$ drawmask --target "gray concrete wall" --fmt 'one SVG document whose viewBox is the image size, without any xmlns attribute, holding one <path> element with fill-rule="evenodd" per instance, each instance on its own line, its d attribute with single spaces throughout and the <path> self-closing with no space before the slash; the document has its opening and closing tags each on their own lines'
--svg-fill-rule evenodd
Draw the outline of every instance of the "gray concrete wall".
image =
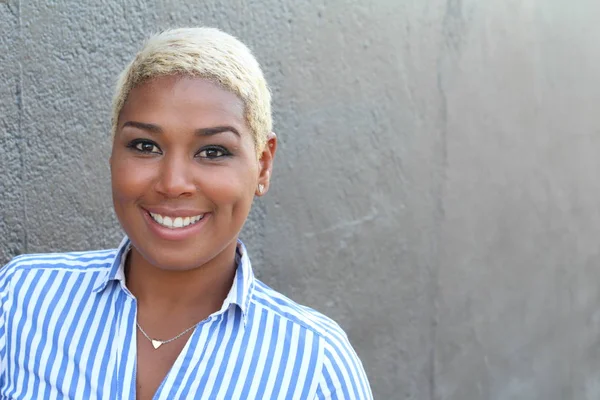
<svg viewBox="0 0 600 400">
<path fill-rule="evenodd" d="M 600 399 L 600 188 L 595 176 L 600 169 L 600 89 L 599 2 L 595 0 L 360 0 L 116 1 L 56 1 L 0 0 L 0 263 L 19 253 L 113 247 L 121 236 L 111 208 L 107 159 L 109 152 L 109 109 L 114 79 L 146 35 L 165 27 L 203 24 L 217 26 L 240 37 L 254 49 L 274 90 L 275 127 L 281 141 L 272 191 L 256 205 L 244 234 L 260 278 L 283 292 L 334 317 L 345 328 L 363 360 L 377 399 Z"/>
</svg>

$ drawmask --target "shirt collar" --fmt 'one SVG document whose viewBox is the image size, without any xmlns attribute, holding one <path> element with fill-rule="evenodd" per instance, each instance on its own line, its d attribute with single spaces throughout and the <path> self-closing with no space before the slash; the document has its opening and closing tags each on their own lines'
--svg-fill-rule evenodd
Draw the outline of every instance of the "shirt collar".
<svg viewBox="0 0 600 400">
<path fill-rule="evenodd" d="M 237 243 L 236 260 L 236 272 L 232 286 L 227 296 L 224 301 L 221 310 L 217 314 L 224 313 L 233 303 L 241 309 L 244 325 L 247 321 L 248 308 L 255 279 L 250 261 L 245 245 L 239 239 Z M 119 282 L 122 288 L 126 290 L 124 268 L 127 255 L 131 247 L 131 242 L 126 236 L 121 242 L 116 252 L 115 257 L 110 268 L 92 291 L 96 293 L 103 291 L 111 281 Z"/>
<path fill-rule="evenodd" d="M 116 251 L 115 258 L 112 263 L 110 268 L 94 288 L 92 292 L 97 293 L 103 291 L 110 281 L 118 281 L 125 288 L 125 283 L 124 264 L 131 245 L 130 240 L 126 237 L 124 237 L 121 242 Z"/>
<path fill-rule="evenodd" d="M 255 279 L 250 261 L 245 245 L 238 239 L 236 255 L 236 263 L 237 265 L 236 272 L 232 286 L 225 300 L 221 309 L 218 313 L 226 312 L 230 305 L 235 304 L 241 309 L 244 326 L 246 324 L 248 317 L 248 308 Z"/>
</svg>

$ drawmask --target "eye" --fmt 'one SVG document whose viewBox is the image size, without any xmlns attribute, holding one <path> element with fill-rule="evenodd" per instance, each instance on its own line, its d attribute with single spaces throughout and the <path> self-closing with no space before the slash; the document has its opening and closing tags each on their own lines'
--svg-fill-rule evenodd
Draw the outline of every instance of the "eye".
<svg viewBox="0 0 600 400">
<path fill-rule="evenodd" d="M 145 140 L 136 140 L 132 142 L 127 146 L 141 153 L 150 154 L 160 154 L 161 152 L 160 148 L 156 144 L 151 141 Z"/>
<path fill-rule="evenodd" d="M 202 158 L 213 159 L 220 158 L 231 154 L 224 148 L 219 146 L 212 146 L 214 147 L 209 147 L 204 149 L 200 151 L 197 155 Z"/>
</svg>

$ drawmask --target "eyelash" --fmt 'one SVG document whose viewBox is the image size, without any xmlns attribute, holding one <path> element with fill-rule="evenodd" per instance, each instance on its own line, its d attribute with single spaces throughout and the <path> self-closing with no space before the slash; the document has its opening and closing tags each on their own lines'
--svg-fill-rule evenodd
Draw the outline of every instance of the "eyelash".
<svg viewBox="0 0 600 400">
<path fill-rule="evenodd" d="M 152 141 L 148 140 L 141 139 L 137 139 L 130 142 L 127 147 L 139 153 L 144 155 L 157 154 L 162 154 L 162 152 L 157 144 Z M 206 146 L 196 153 L 196 156 L 202 153 L 207 153 L 213 151 L 220 152 L 221 155 L 211 157 L 207 156 L 199 157 L 207 159 L 213 160 L 228 156 L 231 156 L 231 154 L 225 147 L 216 145 L 210 145 Z M 145 150 L 141 149 L 139 145 L 151 145 L 153 150 L 155 147 L 159 151 Z"/>
<path fill-rule="evenodd" d="M 198 152 L 197 155 L 203 153 L 211 151 L 216 151 L 221 153 L 221 155 L 213 157 L 212 157 L 205 156 L 201 158 L 213 159 L 216 159 L 224 157 L 231 156 L 231 154 L 225 147 L 221 146 L 214 145 L 210 145 L 205 147 Z"/>
<path fill-rule="evenodd" d="M 142 154 L 161 154 L 160 149 L 154 142 L 147 140 L 143 140 L 137 139 L 132 141 L 126 146 L 129 148 L 133 150 Z M 150 145 L 158 149 L 159 151 L 157 152 L 150 151 L 139 148 L 140 145 Z"/>
</svg>

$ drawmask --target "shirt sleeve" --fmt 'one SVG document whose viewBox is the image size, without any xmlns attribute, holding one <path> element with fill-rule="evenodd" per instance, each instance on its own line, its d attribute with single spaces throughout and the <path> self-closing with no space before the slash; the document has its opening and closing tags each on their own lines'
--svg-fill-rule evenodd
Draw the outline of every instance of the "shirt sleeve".
<svg viewBox="0 0 600 400">
<path fill-rule="evenodd" d="M 317 389 L 315 400 L 372 400 L 373 396 L 371 390 L 365 371 L 361 362 L 348 340 L 345 333 L 342 332 L 329 338 L 326 342 L 324 350 L 324 358 L 322 374 Z"/>
</svg>

